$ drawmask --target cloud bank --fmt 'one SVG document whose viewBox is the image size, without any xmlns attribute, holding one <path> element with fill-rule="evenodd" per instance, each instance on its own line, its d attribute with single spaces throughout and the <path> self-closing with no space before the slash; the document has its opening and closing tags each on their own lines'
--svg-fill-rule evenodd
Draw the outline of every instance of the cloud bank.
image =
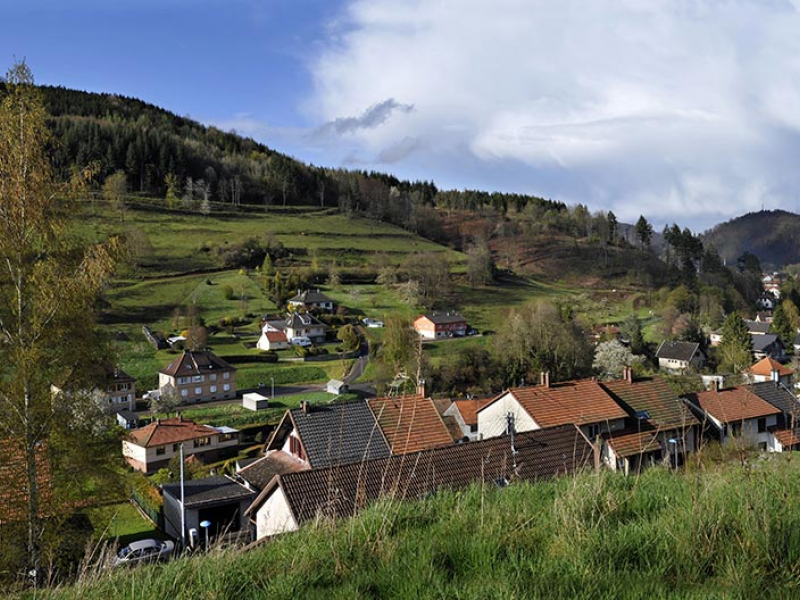
<svg viewBox="0 0 800 600">
<path fill-rule="evenodd" d="M 794 199 L 800 184 L 800 5 L 793 1 L 637 0 L 494 0 L 386 0 L 382 2 L 352 1 L 312 66 L 314 89 L 308 108 L 326 134 L 343 138 L 348 156 L 366 156 L 365 162 L 392 164 L 391 170 L 403 177 L 430 178 L 446 185 L 529 192 L 613 211 L 623 219 L 633 220 L 643 213 L 658 227 L 673 221 L 698 229 L 760 207 L 798 209 Z"/>
</svg>

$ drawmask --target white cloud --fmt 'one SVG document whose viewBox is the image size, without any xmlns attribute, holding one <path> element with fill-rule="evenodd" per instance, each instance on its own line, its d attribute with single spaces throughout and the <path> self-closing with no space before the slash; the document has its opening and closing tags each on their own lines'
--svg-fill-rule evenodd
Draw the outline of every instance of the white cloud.
<svg viewBox="0 0 800 600">
<path fill-rule="evenodd" d="M 428 177 L 460 187 L 452 165 L 460 160 L 500 165 L 516 174 L 507 185 L 487 177 L 485 187 L 531 192 L 608 209 L 628 217 L 643 213 L 653 220 L 705 225 L 752 208 L 760 192 L 767 207 L 788 207 L 800 181 L 800 169 L 788 169 L 784 156 L 799 156 L 800 134 L 800 1 L 634 0 L 494 0 L 388 0 L 381 2 L 356 0 L 331 34 L 331 43 L 313 65 L 314 93 L 306 108 L 317 122 L 328 123 L 362 114 L 388 100 L 415 108 L 347 131 L 350 156 L 389 157 L 398 176 Z"/>
</svg>

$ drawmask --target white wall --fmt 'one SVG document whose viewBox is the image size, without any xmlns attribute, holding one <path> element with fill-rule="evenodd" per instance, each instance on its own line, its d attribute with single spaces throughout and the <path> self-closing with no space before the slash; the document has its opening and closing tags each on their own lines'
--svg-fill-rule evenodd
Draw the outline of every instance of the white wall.
<svg viewBox="0 0 800 600">
<path fill-rule="evenodd" d="M 506 417 L 509 412 L 514 415 L 516 432 L 522 432 L 536 430 L 541 428 L 521 406 L 511 392 L 508 392 L 501 397 L 478 412 L 478 439 L 496 437 L 505 434 L 507 425 Z"/>
<path fill-rule="evenodd" d="M 292 515 L 284 493 L 281 487 L 277 486 L 273 492 L 262 505 L 256 513 L 256 539 L 296 530 L 298 526 Z"/>
</svg>

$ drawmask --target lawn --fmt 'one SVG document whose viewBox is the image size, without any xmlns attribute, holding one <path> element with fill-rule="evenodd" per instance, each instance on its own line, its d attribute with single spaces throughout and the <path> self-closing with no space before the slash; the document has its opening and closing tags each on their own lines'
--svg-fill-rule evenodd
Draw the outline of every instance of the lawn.
<svg viewBox="0 0 800 600">
<path fill-rule="evenodd" d="M 98 541 L 107 541 L 118 540 L 120 547 L 134 540 L 154 537 L 161 539 L 167 539 L 164 533 L 159 530 L 135 508 L 132 502 L 127 501 L 121 503 L 90 508 L 85 511 L 94 530 Z"/>
</svg>

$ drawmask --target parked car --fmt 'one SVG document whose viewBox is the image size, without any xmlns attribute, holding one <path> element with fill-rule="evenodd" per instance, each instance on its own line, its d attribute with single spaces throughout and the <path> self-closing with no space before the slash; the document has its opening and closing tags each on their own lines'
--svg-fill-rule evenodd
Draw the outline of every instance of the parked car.
<svg viewBox="0 0 800 600">
<path fill-rule="evenodd" d="M 380 328 L 384 327 L 383 321 L 369 318 L 364 318 L 362 321 L 365 326 L 371 328 Z"/>
<path fill-rule="evenodd" d="M 165 541 L 153 539 L 145 539 L 143 540 L 135 541 L 124 547 L 118 552 L 114 562 L 114 566 L 134 565 L 159 561 L 168 559 L 172 554 L 174 550 L 174 543 L 171 541 Z"/>
<path fill-rule="evenodd" d="M 312 345 L 311 341 L 308 337 L 304 336 L 299 336 L 291 339 L 291 344 L 304 347 L 308 347 Z"/>
<path fill-rule="evenodd" d="M 158 390 L 150 390 L 146 392 L 145 392 L 142 397 L 143 400 L 148 401 L 152 399 L 156 401 L 160 399 L 160 391 Z"/>
<path fill-rule="evenodd" d="M 466 335 L 469 336 L 473 336 L 478 334 L 478 331 L 474 328 L 471 327 L 466 330 Z"/>
</svg>

